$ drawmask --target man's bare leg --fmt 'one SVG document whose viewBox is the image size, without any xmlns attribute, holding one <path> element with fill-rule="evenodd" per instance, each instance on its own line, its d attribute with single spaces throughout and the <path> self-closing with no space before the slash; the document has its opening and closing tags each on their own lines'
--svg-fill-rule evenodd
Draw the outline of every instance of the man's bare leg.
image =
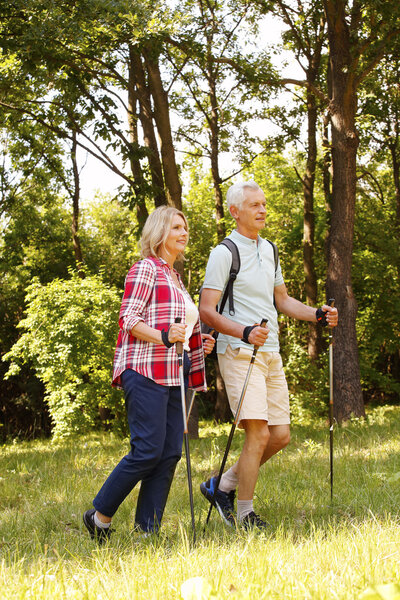
<svg viewBox="0 0 400 600">
<path fill-rule="evenodd" d="M 290 424 L 285 424 L 283 425 L 269 425 L 269 430 L 270 436 L 266 447 L 263 454 L 260 462 L 260 466 L 270 459 L 273 456 L 288 445 L 290 441 Z"/>
<path fill-rule="evenodd" d="M 289 424 L 281 425 L 269 425 L 264 421 L 251 421 L 247 420 L 247 423 L 261 423 L 267 427 L 269 434 L 267 443 L 264 449 L 259 463 L 257 469 L 255 464 L 257 460 L 252 460 L 254 457 L 250 451 L 250 460 L 248 454 L 253 441 L 253 437 L 260 437 L 254 436 L 252 432 L 248 435 L 244 420 L 243 425 L 245 426 L 246 438 L 240 458 L 231 468 L 238 476 L 242 482 L 238 495 L 238 499 L 249 499 L 251 488 L 253 495 L 258 475 L 259 467 L 280 451 L 287 446 L 290 441 L 290 428 Z M 246 470 L 249 466 L 250 463 L 251 474 L 248 481 L 246 475 Z M 242 460 L 244 474 L 241 477 L 239 464 Z M 264 437 L 265 435 L 264 427 L 260 427 Z M 254 481 L 254 472 L 257 471 L 255 482 Z"/>
<path fill-rule="evenodd" d="M 249 500 L 253 498 L 255 487 L 262 458 L 268 445 L 270 435 L 267 421 L 259 420 L 246 419 L 242 421 L 245 432 L 245 442 L 239 459 L 237 465 L 237 472 L 239 481 L 238 490 L 238 500 Z"/>
</svg>

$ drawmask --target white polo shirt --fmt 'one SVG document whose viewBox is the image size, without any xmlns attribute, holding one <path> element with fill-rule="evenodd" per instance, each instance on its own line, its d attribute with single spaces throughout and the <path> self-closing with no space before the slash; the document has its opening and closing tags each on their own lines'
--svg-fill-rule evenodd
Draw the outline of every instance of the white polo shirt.
<svg viewBox="0 0 400 600">
<path fill-rule="evenodd" d="M 241 262 L 241 267 L 233 286 L 233 292 L 235 315 L 229 315 L 229 301 L 227 301 L 222 314 L 228 318 L 245 326 L 260 323 L 262 318 L 268 318 L 269 336 L 265 343 L 259 350 L 279 352 L 279 342 L 277 312 L 274 306 L 274 287 L 284 284 L 284 282 L 279 261 L 275 275 L 275 262 L 273 248 L 269 242 L 260 237 L 256 241 L 246 237 L 234 230 L 228 237 L 238 246 Z M 218 245 L 211 251 L 206 270 L 203 288 L 218 290 L 223 292 L 227 283 L 232 262 L 232 253 L 223 245 Z M 225 353 L 228 343 L 233 348 L 250 346 L 238 338 L 219 333 L 217 348 L 217 353 Z"/>
</svg>

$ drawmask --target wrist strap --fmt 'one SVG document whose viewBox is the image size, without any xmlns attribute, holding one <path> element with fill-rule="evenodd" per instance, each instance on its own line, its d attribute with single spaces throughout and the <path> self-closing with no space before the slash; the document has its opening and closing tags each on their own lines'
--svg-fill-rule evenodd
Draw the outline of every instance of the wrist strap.
<svg viewBox="0 0 400 600">
<path fill-rule="evenodd" d="M 251 326 L 247 326 L 245 327 L 243 332 L 243 336 L 241 339 L 241 341 L 246 342 L 244 343 L 250 344 L 249 340 L 248 338 L 250 333 L 254 328 L 258 326 L 259 325 L 255 325 Z"/>
<path fill-rule="evenodd" d="M 319 307 L 316 311 L 316 317 L 317 321 L 320 325 L 324 327 L 328 325 L 328 323 L 326 317 L 326 311 L 324 311 L 320 308 Z"/>
<path fill-rule="evenodd" d="M 174 344 L 169 341 L 168 332 L 169 334 L 169 327 L 168 330 L 164 329 L 161 330 L 161 335 L 163 344 L 168 348 L 171 348 L 173 345 Z"/>
</svg>

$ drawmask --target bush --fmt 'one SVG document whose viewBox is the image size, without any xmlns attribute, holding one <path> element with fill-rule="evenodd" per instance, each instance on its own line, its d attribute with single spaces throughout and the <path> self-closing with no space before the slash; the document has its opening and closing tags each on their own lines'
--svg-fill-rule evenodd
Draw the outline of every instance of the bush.
<svg viewBox="0 0 400 600">
<path fill-rule="evenodd" d="M 28 287 L 26 296 L 27 316 L 17 325 L 25 331 L 3 359 L 11 362 L 6 378 L 19 374 L 21 363 L 31 363 L 45 388 L 45 397 L 53 423 L 53 435 L 58 438 L 88 431 L 99 426 L 101 422 L 99 409 L 106 408 L 114 428 L 120 429 L 124 427 L 123 394 L 111 388 L 113 354 L 118 331 L 117 322 L 120 303 L 120 292 L 105 283 L 100 275 L 92 275 L 81 279 L 77 272 L 71 270 L 69 280 L 56 279 L 44 286 L 37 279 Z"/>
</svg>

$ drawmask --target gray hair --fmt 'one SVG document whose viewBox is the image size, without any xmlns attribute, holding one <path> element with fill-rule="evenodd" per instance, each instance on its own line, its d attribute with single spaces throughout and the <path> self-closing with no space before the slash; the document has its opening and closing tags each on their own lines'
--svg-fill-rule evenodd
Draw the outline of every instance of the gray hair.
<svg viewBox="0 0 400 600">
<path fill-rule="evenodd" d="M 262 191 L 259 185 L 253 180 L 249 180 L 235 183 L 228 189 L 226 197 L 226 201 L 228 209 L 233 205 L 240 208 L 245 198 L 245 192 L 246 188 L 258 191 Z"/>
</svg>

